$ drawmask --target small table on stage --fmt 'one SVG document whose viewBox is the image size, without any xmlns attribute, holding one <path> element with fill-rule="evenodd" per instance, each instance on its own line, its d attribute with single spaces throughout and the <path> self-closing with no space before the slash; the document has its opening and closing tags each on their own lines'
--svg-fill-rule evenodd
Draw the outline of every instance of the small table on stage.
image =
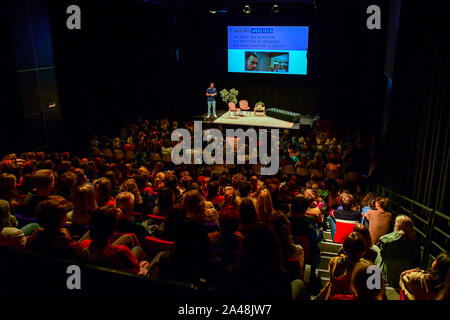
<svg viewBox="0 0 450 320">
<path fill-rule="evenodd" d="M 263 105 L 255 105 L 254 110 L 254 116 L 264 116 L 266 115 L 265 110 L 265 106 Z"/>
</svg>

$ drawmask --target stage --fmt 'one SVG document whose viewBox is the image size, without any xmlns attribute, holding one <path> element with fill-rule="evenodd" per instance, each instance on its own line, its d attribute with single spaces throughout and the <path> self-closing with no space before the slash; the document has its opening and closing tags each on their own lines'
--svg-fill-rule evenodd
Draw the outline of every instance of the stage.
<svg viewBox="0 0 450 320">
<path fill-rule="evenodd" d="M 266 116 L 254 116 L 252 111 L 243 111 L 241 116 L 239 116 L 234 112 L 230 118 L 229 111 L 221 110 L 217 110 L 218 119 L 212 116 L 208 119 L 206 118 L 207 114 L 201 116 L 203 122 L 216 124 L 238 126 L 263 127 L 271 128 L 290 129 L 296 130 L 300 128 L 301 125 L 312 126 L 314 122 L 320 118 L 318 116 L 302 115 L 301 119 L 298 123 L 289 122 L 277 119 L 272 117 Z"/>
</svg>

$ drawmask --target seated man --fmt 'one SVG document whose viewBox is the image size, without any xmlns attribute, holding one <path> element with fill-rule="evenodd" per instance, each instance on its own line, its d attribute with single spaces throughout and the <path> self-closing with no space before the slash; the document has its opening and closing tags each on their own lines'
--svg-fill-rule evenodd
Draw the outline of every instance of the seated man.
<svg viewBox="0 0 450 320">
<path fill-rule="evenodd" d="M 36 217 L 36 213 L 35 210 L 37 205 L 42 201 L 47 200 L 55 186 L 54 179 L 55 181 L 54 175 L 52 170 L 44 169 L 36 172 L 33 177 L 33 192 L 29 194 L 25 199 L 23 205 L 23 212 L 25 216 L 32 217 Z"/>
<path fill-rule="evenodd" d="M 37 205 L 36 211 L 38 222 L 40 228 L 36 229 L 33 233 L 27 240 L 26 249 L 33 253 L 41 254 L 63 259 L 71 259 L 80 249 L 79 244 L 73 240 L 68 230 L 61 227 L 65 224 L 67 212 L 71 209 L 69 203 L 63 198 L 59 196 L 50 196 L 48 199 L 41 202 Z"/>
<path fill-rule="evenodd" d="M 342 210 L 338 209 L 330 212 L 330 217 L 337 228 L 333 238 L 333 242 L 342 244 L 349 234 L 353 232 L 354 226 L 361 221 L 362 217 L 362 213 L 360 211 L 352 210 L 352 206 L 354 205 L 354 198 L 351 194 L 347 193 L 342 193 L 339 198 L 342 206 Z"/>
</svg>

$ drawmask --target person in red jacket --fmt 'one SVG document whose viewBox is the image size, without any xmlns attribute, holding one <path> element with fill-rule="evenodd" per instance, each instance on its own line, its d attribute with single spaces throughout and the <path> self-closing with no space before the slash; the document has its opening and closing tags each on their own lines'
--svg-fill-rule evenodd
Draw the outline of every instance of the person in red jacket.
<svg viewBox="0 0 450 320">
<path fill-rule="evenodd" d="M 354 198 L 350 193 L 345 193 L 345 192 L 340 195 L 340 201 L 343 209 L 337 209 L 330 212 L 330 216 L 333 220 L 336 226 L 336 232 L 333 241 L 337 243 L 343 244 L 344 241 L 349 234 L 353 232 L 354 226 L 361 221 L 362 217 L 362 213 L 360 211 L 352 210 L 355 203 Z"/>
</svg>

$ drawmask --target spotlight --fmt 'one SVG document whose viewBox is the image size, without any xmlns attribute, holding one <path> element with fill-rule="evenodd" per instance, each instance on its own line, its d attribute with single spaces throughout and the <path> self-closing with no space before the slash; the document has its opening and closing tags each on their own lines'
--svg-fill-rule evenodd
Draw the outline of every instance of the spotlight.
<svg viewBox="0 0 450 320">
<path fill-rule="evenodd" d="M 274 4 L 271 9 L 272 13 L 277 14 L 278 14 L 280 9 L 279 10 L 279 6 L 278 4 Z"/>
<path fill-rule="evenodd" d="M 214 14 L 218 12 L 214 10 L 210 10 L 209 12 L 210 14 Z"/>
<path fill-rule="evenodd" d="M 243 11 L 244 13 L 249 14 L 251 13 L 251 10 L 250 5 L 246 4 L 248 5 L 245 5 Z"/>
</svg>

